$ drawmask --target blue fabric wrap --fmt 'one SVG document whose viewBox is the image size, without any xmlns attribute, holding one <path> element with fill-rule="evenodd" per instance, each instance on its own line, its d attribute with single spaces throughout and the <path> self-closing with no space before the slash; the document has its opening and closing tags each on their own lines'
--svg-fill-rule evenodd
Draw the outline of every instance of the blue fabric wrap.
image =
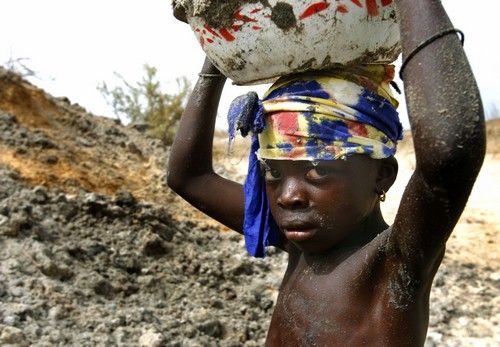
<svg viewBox="0 0 500 347">
<path fill-rule="evenodd" d="M 243 231 L 245 239 L 245 244 L 248 252 L 251 256 L 262 258 L 266 256 L 266 246 L 277 246 L 281 243 L 279 229 L 271 214 L 266 192 L 264 179 L 260 172 L 260 164 L 256 154 L 259 148 L 258 134 L 265 128 L 265 116 L 262 104 L 256 93 L 251 92 L 235 99 L 230 106 L 228 115 L 229 133 L 230 143 L 234 138 L 236 130 L 240 130 L 243 137 L 252 132 L 252 140 L 249 159 L 248 173 L 243 188 L 245 200 L 244 203 L 244 218 Z"/>
</svg>

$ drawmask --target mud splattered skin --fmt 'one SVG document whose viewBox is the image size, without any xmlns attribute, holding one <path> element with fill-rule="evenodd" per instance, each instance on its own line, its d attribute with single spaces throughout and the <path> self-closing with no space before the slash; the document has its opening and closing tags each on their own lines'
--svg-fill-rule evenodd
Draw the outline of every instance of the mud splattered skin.
<svg viewBox="0 0 500 347">
<path fill-rule="evenodd" d="M 387 229 L 364 247 L 335 252 L 313 261 L 298 250 L 291 251 L 289 265 L 284 278 L 268 334 L 266 346 L 422 346 L 425 340 L 428 320 L 430 281 L 421 282 L 397 260 L 397 256 L 387 245 L 391 229 Z"/>
</svg>

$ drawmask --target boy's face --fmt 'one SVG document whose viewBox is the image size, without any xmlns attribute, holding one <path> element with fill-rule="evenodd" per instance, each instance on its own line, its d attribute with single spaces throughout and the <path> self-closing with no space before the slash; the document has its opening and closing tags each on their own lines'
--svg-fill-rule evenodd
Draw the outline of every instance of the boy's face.
<svg viewBox="0 0 500 347">
<path fill-rule="evenodd" d="M 364 155 L 355 155 L 346 160 L 320 161 L 315 163 L 307 161 L 267 160 L 263 166 L 266 183 L 266 188 L 272 214 L 285 237 L 303 251 L 313 253 L 320 253 L 329 249 L 345 239 L 349 235 L 361 230 L 367 218 L 375 209 L 378 203 L 377 186 L 377 179 L 379 162 Z"/>
</svg>

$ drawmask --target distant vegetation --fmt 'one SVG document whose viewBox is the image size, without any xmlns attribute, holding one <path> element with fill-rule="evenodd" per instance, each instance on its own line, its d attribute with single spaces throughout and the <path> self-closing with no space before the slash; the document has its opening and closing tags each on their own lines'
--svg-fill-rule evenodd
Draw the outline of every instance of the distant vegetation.
<svg viewBox="0 0 500 347">
<path fill-rule="evenodd" d="M 184 110 L 185 102 L 191 91 L 191 87 L 189 82 L 185 77 L 176 79 L 177 87 L 177 92 L 170 94 L 162 91 L 161 85 L 157 77 L 157 68 L 144 64 L 144 70 L 145 74 L 141 81 L 133 83 L 128 83 L 120 74 L 114 73 L 119 81 L 119 85 L 111 88 L 104 82 L 98 85 L 98 89 L 106 100 L 109 105 L 112 106 L 115 114 L 122 122 L 124 120 L 136 123 L 144 123 L 148 125 L 150 133 L 154 136 L 162 140 L 165 144 L 170 145 L 173 140 L 179 120 Z"/>
<path fill-rule="evenodd" d="M 32 69 L 28 66 L 27 62 L 31 61 L 30 60 L 29 58 L 16 58 L 10 57 L 8 61 L 3 64 L 7 70 L 11 71 L 24 78 L 35 77 L 37 76 L 37 72 Z"/>
</svg>

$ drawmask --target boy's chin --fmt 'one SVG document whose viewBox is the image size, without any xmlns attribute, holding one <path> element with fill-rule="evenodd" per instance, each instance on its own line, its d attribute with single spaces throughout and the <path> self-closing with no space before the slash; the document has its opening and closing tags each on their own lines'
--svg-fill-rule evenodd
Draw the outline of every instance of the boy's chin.
<svg viewBox="0 0 500 347">
<path fill-rule="evenodd" d="M 287 237 L 287 239 L 295 245 L 298 249 L 304 253 L 315 255 L 320 255 L 328 252 L 340 244 L 340 241 L 336 241 L 332 240 L 329 242 L 312 237 L 310 239 L 302 240 L 293 240 Z"/>
<path fill-rule="evenodd" d="M 328 231 L 317 229 L 313 229 L 309 230 L 299 231 L 284 230 L 282 231 L 287 240 L 295 245 L 298 249 L 304 253 L 317 254 L 327 253 L 333 249 L 345 243 L 351 234 L 349 231 L 341 230 L 328 230 Z"/>
</svg>

